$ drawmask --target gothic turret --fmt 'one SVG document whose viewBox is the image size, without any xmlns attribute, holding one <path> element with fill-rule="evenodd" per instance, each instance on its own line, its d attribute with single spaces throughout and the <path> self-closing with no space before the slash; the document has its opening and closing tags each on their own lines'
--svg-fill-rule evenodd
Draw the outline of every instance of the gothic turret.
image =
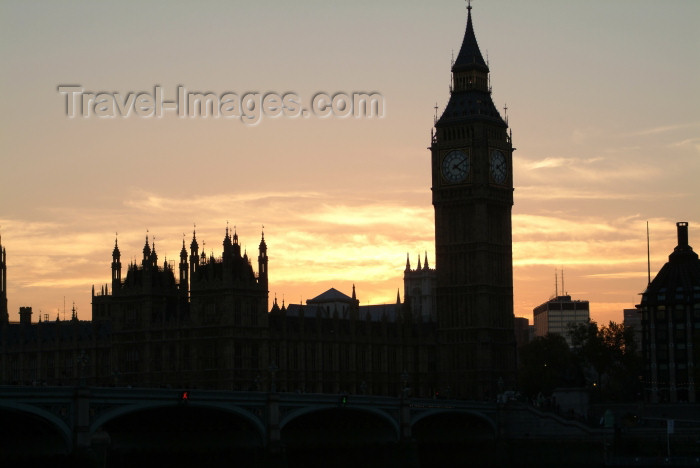
<svg viewBox="0 0 700 468">
<path fill-rule="evenodd" d="M 241 256 L 241 250 L 235 225 L 234 227 L 234 234 L 232 238 L 232 241 L 233 253 L 237 258 Z"/>
<path fill-rule="evenodd" d="M 150 265 L 155 268 L 157 268 L 158 262 L 158 258 L 156 252 L 155 240 L 155 236 L 153 236 L 152 241 L 152 249 L 150 255 Z"/>
<path fill-rule="evenodd" d="M 179 270 L 180 274 L 179 281 L 179 287 L 180 291 L 186 295 L 188 290 L 189 274 L 188 276 L 189 268 L 187 258 L 187 254 L 184 237 L 183 238 L 182 247 L 180 253 L 180 257 Z"/>
<path fill-rule="evenodd" d="M 223 257 L 224 261 L 231 258 L 230 257 L 232 253 L 232 243 L 231 238 L 229 234 L 229 228 L 227 223 L 225 234 L 225 237 L 223 243 Z"/>
<path fill-rule="evenodd" d="M 259 245 L 258 268 L 258 272 L 259 282 L 267 291 L 268 287 L 268 265 L 267 246 L 264 237 L 264 230 L 261 235 L 261 240 Z"/>
<path fill-rule="evenodd" d="M 113 255 L 112 270 L 112 288 L 113 292 L 119 290 L 121 283 L 121 272 L 120 251 L 118 247 L 117 239 L 115 236 L 115 244 L 112 255 Z"/>
<path fill-rule="evenodd" d="M 192 239 L 190 246 L 190 278 L 192 278 L 197 268 L 199 261 L 199 257 L 198 244 L 196 238 L 196 230 L 193 230 L 193 234 Z"/>
<path fill-rule="evenodd" d="M 145 268 L 149 266 L 150 266 L 151 258 L 151 251 L 149 243 L 148 235 L 146 235 L 145 246 L 144 244 L 143 253 L 142 266 Z"/>
</svg>

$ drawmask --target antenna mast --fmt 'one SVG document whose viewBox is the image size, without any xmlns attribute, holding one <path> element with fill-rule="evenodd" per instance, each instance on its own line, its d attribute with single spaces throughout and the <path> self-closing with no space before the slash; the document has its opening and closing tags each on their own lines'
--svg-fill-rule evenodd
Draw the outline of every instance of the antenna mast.
<svg viewBox="0 0 700 468">
<path fill-rule="evenodd" d="M 649 286 L 651 282 L 650 263 L 650 242 L 649 229 L 649 225 L 648 220 L 646 224 L 647 232 L 647 250 L 648 270 L 648 284 Z"/>
<path fill-rule="evenodd" d="M 556 267 L 554 272 L 555 282 L 555 298 L 558 297 L 558 280 Z"/>
<path fill-rule="evenodd" d="M 562 290 L 562 295 L 566 295 L 565 287 L 564 286 L 564 270 L 562 266 L 561 274 Z"/>
</svg>

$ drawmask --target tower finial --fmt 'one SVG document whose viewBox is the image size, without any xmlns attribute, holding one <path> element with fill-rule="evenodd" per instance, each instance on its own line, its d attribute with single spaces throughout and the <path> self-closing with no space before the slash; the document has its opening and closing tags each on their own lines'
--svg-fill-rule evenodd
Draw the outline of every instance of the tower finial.
<svg viewBox="0 0 700 468">
<path fill-rule="evenodd" d="M 471 0 L 467 0 L 468 5 L 467 8 L 469 12 L 470 12 L 472 8 L 471 5 Z"/>
</svg>

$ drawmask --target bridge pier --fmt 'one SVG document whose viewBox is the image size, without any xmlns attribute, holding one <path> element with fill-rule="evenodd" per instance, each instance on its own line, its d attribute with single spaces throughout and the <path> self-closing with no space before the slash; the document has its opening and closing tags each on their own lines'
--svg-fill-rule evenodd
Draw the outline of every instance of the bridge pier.
<svg viewBox="0 0 700 468">
<path fill-rule="evenodd" d="M 72 455 L 74 466 L 78 467 L 93 468 L 103 467 L 105 465 L 106 451 L 109 444 L 108 437 L 105 444 L 104 437 L 98 437 L 94 438 L 90 431 L 90 403 L 91 393 L 89 388 L 82 386 L 76 388 L 74 395 L 73 434 L 73 451 Z M 100 446 L 96 452 L 95 446 Z M 97 452 L 100 452 L 101 458 Z"/>
<path fill-rule="evenodd" d="M 75 392 L 74 401 L 75 401 L 74 414 L 74 423 L 73 427 L 74 449 L 85 449 L 91 447 L 90 422 L 90 390 L 86 387 L 78 387 Z"/>
<path fill-rule="evenodd" d="M 267 400 L 267 419 L 266 417 L 267 431 L 266 464 L 268 467 L 281 468 L 286 466 L 286 457 L 281 442 L 280 417 L 280 395 L 277 393 L 269 393 Z"/>
<path fill-rule="evenodd" d="M 398 459 L 400 460 L 399 466 L 410 468 L 418 468 L 420 465 L 419 461 L 417 445 L 412 435 L 411 404 L 410 399 L 406 397 L 406 390 L 404 389 L 401 397 L 399 414 L 400 432 L 400 438 L 397 450 Z"/>
</svg>

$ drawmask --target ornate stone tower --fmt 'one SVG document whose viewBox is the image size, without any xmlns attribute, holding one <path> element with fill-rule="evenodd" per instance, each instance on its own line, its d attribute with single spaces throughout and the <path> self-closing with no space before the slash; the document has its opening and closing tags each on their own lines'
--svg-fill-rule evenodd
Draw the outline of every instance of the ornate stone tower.
<svg viewBox="0 0 700 468">
<path fill-rule="evenodd" d="M 477 398 L 494 397 L 499 391 L 513 385 L 515 380 L 515 357 L 513 304 L 511 210 L 513 203 L 512 143 L 507 124 L 493 104 L 489 80 L 489 69 L 479 49 L 475 36 L 469 5 L 466 31 L 460 51 L 452 66 L 452 79 L 450 99 L 440 118 L 436 121 L 431 143 L 432 196 L 435 213 L 436 262 L 436 299 L 438 335 L 438 386 L 442 392 L 454 397 Z"/>
<path fill-rule="evenodd" d="M 121 285 L 121 268 L 122 266 L 120 260 L 120 251 L 118 247 L 117 239 L 115 237 L 115 246 L 113 250 L 113 261 L 111 266 L 112 270 L 112 291 L 115 291 L 119 289 Z"/>
<path fill-rule="evenodd" d="M 259 245 L 258 268 L 259 283 L 267 292 L 268 288 L 268 264 L 267 247 L 266 243 L 264 239 L 264 230 L 261 235 L 261 240 Z"/>
</svg>

